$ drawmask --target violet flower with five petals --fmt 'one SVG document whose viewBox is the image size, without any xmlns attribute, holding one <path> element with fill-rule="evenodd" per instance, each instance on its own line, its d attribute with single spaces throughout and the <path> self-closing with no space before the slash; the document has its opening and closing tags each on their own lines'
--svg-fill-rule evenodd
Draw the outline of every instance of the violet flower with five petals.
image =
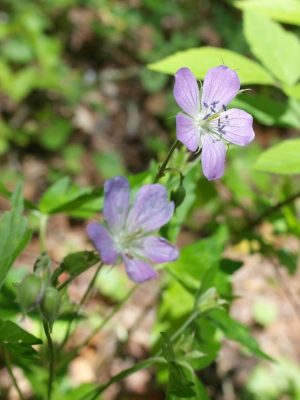
<svg viewBox="0 0 300 400">
<path fill-rule="evenodd" d="M 240 89 L 240 82 L 237 73 L 224 65 L 209 69 L 204 79 L 203 86 L 199 92 L 197 80 L 191 71 L 187 68 L 182 68 L 178 70 L 175 76 L 174 96 L 176 101 L 184 112 L 177 114 L 176 121 L 177 139 L 181 142 L 191 151 L 196 152 L 202 148 L 202 152 L 201 156 L 203 173 L 208 180 L 212 180 L 220 178 L 224 173 L 226 149 L 226 144 L 230 143 L 242 146 L 249 144 L 254 138 L 255 135 L 252 127 L 253 119 L 251 115 L 244 111 L 236 108 L 226 110 L 226 107 L 238 93 Z"/>
<path fill-rule="evenodd" d="M 114 265 L 120 257 L 125 265 L 128 276 L 134 281 L 139 283 L 157 277 L 156 271 L 152 268 L 152 264 L 174 261 L 179 254 L 177 249 L 165 239 L 154 234 L 157 230 L 168 222 L 174 213 L 174 204 L 168 200 L 166 188 L 159 184 L 151 184 L 145 185 L 137 192 L 133 204 L 130 203 L 130 187 L 127 179 L 119 176 L 105 182 L 104 189 L 104 224 L 93 222 L 87 225 L 87 232 L 95 247 L 98 251 L 104 263 Z"/>
</svg>

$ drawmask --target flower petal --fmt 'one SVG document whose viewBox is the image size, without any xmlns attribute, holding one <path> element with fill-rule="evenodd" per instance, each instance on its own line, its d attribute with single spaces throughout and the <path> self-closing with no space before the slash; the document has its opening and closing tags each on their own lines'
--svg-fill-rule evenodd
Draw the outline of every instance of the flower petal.
<svg viewBox="0 0 300 400">
<path fill-rule="evenodd" d="M 218 179 L 223 176 L 224 172 L 226 149 L 224 143 L 220 140 L 214 138 L 208 134 L 204 134 L 206 135 L 201 136 L 202 146 L 202 152 L 201 156 L 203 173 L 208 180 L 213 180 Z"/>
<path fill-rule="evenodd" d="M 200 134 L 199 129 L 196 125 L 194 120 L 190 117 L 184 114 L 180 113 L 176 115 L 176 123 L 177 139 L 185 145 L 189 150 L 194 151 L 198 149 L 200 142 Z"/>
<path fill-rule="evenodd" d="M 128 182 L 126 178 L 120 177 L 116 177 L 105 182 L 104 189 L 105 194 L 104 207 L 104 216 L 107 222 L 109 227 L 112 231 L 116 231 L 121 230 L 125 222 L 128 212 L 129 207 L 130 191 L 130 187 Z"/>
<path fill-rule="evenodd" d="M 127 273 L 130 279 L 137 283 L 141 283 L 143 282 L 157 277 L 157 272 L 153 270 L 153 269 L 149 264 L 144 261 L 137 258 L 130 258 L 124 255 L 123 257 L 123 261 L 124 261 Z"/>
<path fill-rule="evenodd" d="M 175 99 L 178 104 L 182 109 L 184 111 L 192 117 L 198 115 L 200 111 L 200 95 L 197 81 L 190 69 L 184 67 L 178 70 L 175 75 L 174 95 Z"/>
<path fill-rule="evenodd" d="M 243 146 L 248 144 L 254 139 L 255 135 L 253 128 L 253 119 L 251 115 L 244 111 L 239 109 L 232 109 L 221 113 L 219 118 L 217 120 L 213 120 L 212 122 L 216 129 L 219 131 L 223 138 L 231 143 L 238 145 Z"/>
<path fill-rule="evenodd" d="M 87 225 L 86 229 L 88 236 L 89 236 L 98 252 L 100 253 L 101 259 L 105 264 L 113 264 L 117 261 L 118 254 L 115 248 L 113 240 L 106 228 L 102 225 L 98 223 L 94 222 Z"/>
<path fill-rule="evenodd" d="M 172 216 L 174 211 L 174 206 L 173 202 L 168 201 L 167 192 L 166 188 L 159 184 L 150 184 L 148 185 L 144 185 L 138 192 L 133 205 L 129 212 L 127 222 L 128 223 L 127 228 L 130 231 L 134 231 L 138 229 L 141 229 L 146 232 L 155 231 L 168 222 Z"/>
<path fill-rule="evenodd" d="M 240 87 L 240 82 L 237 73 L 229 68 L 223 65 L 210 69 L 207 73 L 204 79 L 202 95 L 201 102 L 202 107 L 205 111 L 206 114 L 212 113 L 212 114 L 216 113 L 221 110 L 236 96 L 239 91 Z"/>
<path fill-rule="evenodd" d="M 161 237 L 152 236 L 148 236 L 141 240 L 140 247 L 141 255 L 155 263 L 162 263 L 176 260 L 179 255 L 178 249 L 173 245 L 165 239 Z"/>
</svg>

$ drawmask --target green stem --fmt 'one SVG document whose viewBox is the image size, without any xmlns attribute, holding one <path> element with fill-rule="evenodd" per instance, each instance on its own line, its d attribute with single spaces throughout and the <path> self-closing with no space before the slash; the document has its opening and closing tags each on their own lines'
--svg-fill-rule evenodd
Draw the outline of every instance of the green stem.
<svg viewBox="0 0 300 400">
<path fill-rule="evenodd" d="M 42 214 L 40 216 L 39 236 L 40 241 L 40 245 L 41 253 L 46 252 L 46 232 L 48 219 L 48 215 Z"/>
<path fill-rule="evenodd" d="M 103 262 L 100 262 L 100 263 L 95 272 L 85 292 L 77 306 L 75 310 L 75 313 L 77 313 L 85 302 L 93 288 L 101 268 L 103 266 Z M 73 321 L 72 317 L 69 321 L 65 335 L 65 336 L 60 346 L 61 350 L 65 345 L 68 339 L 70 334 Z"/>
<path fill-rule="evenodd" d="M 284 200 L 279 202 L 273 206 L 269 207 L 268 209 L 255 219 L 251 221 L 247 227 L 248 228 L 250 228 L 260 224 L 265 218 L 278 211 L 283 207 L 293 202 L 298 198 L 300 197 L 300 190 Z"/>
<path fill-rule="evenodd" d="M 43 321 L 44 332 L 45 332 L 47 339 L 48 343 L 49 355 L 49 375 L 47 393 L 47 400 L 51 400 L 52 395 L 52 391 L 54 376 L 54 348 L 53 343 L 50 332 L 49 326 L 47 322 Z"/>
<path fill-rule="evenodd" d="M 163 177 L 167 166 L 170 159 L 174 151 L 179 144 L 179 142 L 180 141 L 176 140 L 171 147 L 165 159 L 161 165 L 157 173 L 153 182 L 153 183 L 157 183 L 161 177 Z"/>
<path fill-rule="evenodd" d="M 11 378 L 14 386 L 18 393 L 20 400 L 25 400 L 23 395 L 19 386 L 16 378 L 13 372 L 10 356 L 8 351 L 4 347 L 4 357 L 6 365 L 6 367 Z"/>
<path fill-rule="evenodd" d="M 164 358 L 160 357 L 161 351 L 159 351 L 155 356 L 148 359 L 140 362 L 129 368 L 122 371 L 111 378 L 110 380 L 103 384 L 98 386 L 94 390 L 83 397 L 82 400 L 94 400 L 108 388 L 109 386 L 122 380 L 128 376 L 138 371 L 149 367 L 156 363 L 164 363 L 166 362 Z M 195 310 L 175 333 L 170 338 L 171 342 L 174 342 L 189 326 L 199 315 L 200 313 L 199 311 Z"/>
</svg>

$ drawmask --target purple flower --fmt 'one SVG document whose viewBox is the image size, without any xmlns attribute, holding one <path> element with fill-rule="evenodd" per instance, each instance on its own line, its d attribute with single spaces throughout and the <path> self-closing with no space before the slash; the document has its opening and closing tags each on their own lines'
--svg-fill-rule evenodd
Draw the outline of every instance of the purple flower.
<svg viewBox="0 0 300 400">
<path fill-rule="evenodd" d="M 134 203 L 130 205 L 130 187 L 127 179 L 120 177 L 115 177 L 105 183 L 104 188 L 105 195 L 104 202 L 104 220 L 103 224 L 93 222 L 87 225 L 87 232 L 101 256 L 102 261 L 107 264 L 115 264 L 120 256 L 125 265 L 127 273 L 132 280 L 139 283 L 156 277 L 157 273 L 152 269 L 151 264 L 173 261 L 178 257 L 178 251 L 173 245 L 163 238 L 155 235 L 154 232 L 167 223 L 174 213 L 174 206 L 173 202 L 168 201 L 166 188 L 159 184 L 151 184 L 145 185 L 137 192 Z"/>
<path fill-rule="evenodd" d="M 225 66 L 223 65 L 210 69 L 207 73 L 204 80 L 203 86 L 199 92 L 197 81 L 192 72 L 187 68 L 182 68 L 178 70 L 175 76 L 174 96 L 178 104 L 184 112 L 177 114 L 176 119 L 177 139 L 185 145 L 190 150 L 195 152 L 202 148 L 202 164 L 203 172 L 208 180 L 212 180 L 220 178 L 224 172 L 226 145 L 230 143 L 242 146 L 249 144 L 254 138 L 255 135 L 252 127 L 253 119 L 251 115 L 240 109 L 234 109 L 226 110 L 226 106 L 238 93 L 240 89 L 240 82 L 236 72 Z"/>
</svg>

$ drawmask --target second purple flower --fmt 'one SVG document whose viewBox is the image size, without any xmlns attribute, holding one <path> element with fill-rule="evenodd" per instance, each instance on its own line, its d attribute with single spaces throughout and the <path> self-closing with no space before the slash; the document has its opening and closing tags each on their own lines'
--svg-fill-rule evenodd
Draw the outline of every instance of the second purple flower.
<svg viewBox="0 0 300 400">
<path fill-rule="evenodd" d="M 226 152 L 226 144 L 230 143 L 242 146 L 249 144 L 254 138 L 255 135 L 252 127 L 253 119 L 251 115 L 244 111 L 234 108 L 226 111 L 226 107 L 238 93 L 240 89 L 240 82 L 236 72 L 225 66 L 222 65 L 211 69 L 206 74 L 201 92 L 199 90 L 197 80 L 191 71 L 187 68 L 182 68 L 178 70 L 175 76 L 174 96 L 178 104 L 184 112 L 177 114 L 176 119 L 177 135 L 177 139 L 181 142 L 190 150 L 195 152 L 202 148 L 202 166 L 204 175 L 209 180 L 219 179 L 224 173 L 225 158 Z"/>
<path fill-rule="evenodd" d="M 151 265 L 158 263 L 173 261 L 178 257 L 178 250 L 164 238 L 155 235 L 155 231 L 167 223 L 174 214 L 174 204 L 168 200 L 166 188 L 159 184 L 152 184 L 144 185 L 137 193 L 132 205 L 130 201 L 130 187 L 126 178 L 116 177 L 104 183 L 104 224 L 94 222 L 87 225 L 87 232 L 99 252 L 104 263 L 114 265 L 120 257 L 125 265 L 128 276 L 134 281 L 139 283 L 154 278 L 157 274 Z"/>
</svg>

